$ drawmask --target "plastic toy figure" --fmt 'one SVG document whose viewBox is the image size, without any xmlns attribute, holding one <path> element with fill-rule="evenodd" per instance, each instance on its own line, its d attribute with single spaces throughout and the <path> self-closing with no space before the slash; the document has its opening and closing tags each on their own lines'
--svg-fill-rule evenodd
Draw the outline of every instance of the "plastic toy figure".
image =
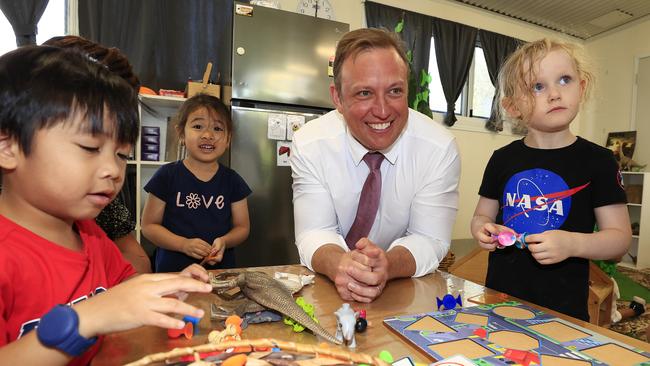
<svg viewBox="0 0 650 366">
<path fill-rule="evenodd" d="M 438 311 L 442 307 L 446 310 L 450 310 L 455 308 L 457 304 L 462 307 L 462 301 L 460 295 L 458 295 L 455 299 L 452 294 L 447 294 L 441 299 L 436 297 L 437 301 Z"/>
<path fill-rule="evenodd" d="M 356 348 L 355 331 L 355 326 L 359 313 L 353 310 L 348 303 L 343 303 L 341 307 L 335 313 L 337 321 L 337 329 L 335 337 L 339 341 L 345 344 L 350 348 Z"/>
<path fill-rule="evenodd" d="M 183 335 L 188 339 L 192 339 L 193 333 L 193 323 L 191 322 L 186 322 L 184 327 L 180 329 L 167 329 L 167 334 L 169 338 L 177 338 Z"/>
<path fill-rule="evenodd" d="M 519 234 L 512 232 L 507 231 L 503 231 L 497 235 L 492 235 L 493 238 L 497 239 L 499 245 L 496 247 L 500 249 L 514 244 L 517 248 L 522 249 L 527 248 L 528 246 L 525 240 L 527 234 L 525 233 Z"/>
</svg>

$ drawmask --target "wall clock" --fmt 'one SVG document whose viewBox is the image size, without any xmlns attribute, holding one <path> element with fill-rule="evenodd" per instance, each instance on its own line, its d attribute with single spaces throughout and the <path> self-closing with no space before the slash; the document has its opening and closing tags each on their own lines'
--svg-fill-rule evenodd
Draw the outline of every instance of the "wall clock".
<svg viewBox="0 0 650 366">
<path fill-rule="evenodd" d="M 297 12 L 303 14 L 333 20 L 335 19 L 334 12 L 333 8 L 329 0 L 299 0 Z"/>
</svg>

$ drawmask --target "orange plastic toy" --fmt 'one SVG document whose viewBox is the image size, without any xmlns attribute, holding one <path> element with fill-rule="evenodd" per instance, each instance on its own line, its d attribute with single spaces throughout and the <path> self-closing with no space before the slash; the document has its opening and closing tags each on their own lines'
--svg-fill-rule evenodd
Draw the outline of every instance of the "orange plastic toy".
<svg viewBox="0 0 650 366">
<path fill-rule="evenodd" d="M 153 90 L 147 87 L 143 86 L 141 86 L 139 90 L 139 94 L 157 95 L 157 93 Z"/>
<path fill-rule="evenodd" d="M 169 338 L 177 338 L 184 334 L 187 339 L 191 339 L 193 335 L 193 325 L 191 322 L 187 322 L 183 328 L 179 329 L 168 329 L 167 332 Z"/>
</svg>

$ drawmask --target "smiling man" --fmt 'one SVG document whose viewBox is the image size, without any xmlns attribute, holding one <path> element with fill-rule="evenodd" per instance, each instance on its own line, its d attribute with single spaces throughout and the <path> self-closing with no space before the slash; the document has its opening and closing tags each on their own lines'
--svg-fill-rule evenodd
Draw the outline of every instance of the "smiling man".
<svg viewBox="0 0 650 366">
<path fill-rule="evenodd" d="M 393 33 L 377 29 L 360 29 L 346 33 L 337 45 L 334 66 L 334 82 L 329 91 L 337 109 L 304 126 L 294 136 L 291 160 L 296 241 L 302 264 L 329 277 L 334 282 L 342 300 L 371 302 L 381 294 L 388 281 L 395 278 L 425 275 L 435 270 L 448 251 L 451 234 L 457 211 L 460 159 L 454 136 L 439 124 L 407 107 L 408 65 L 402 42 Z"/>
</svg>

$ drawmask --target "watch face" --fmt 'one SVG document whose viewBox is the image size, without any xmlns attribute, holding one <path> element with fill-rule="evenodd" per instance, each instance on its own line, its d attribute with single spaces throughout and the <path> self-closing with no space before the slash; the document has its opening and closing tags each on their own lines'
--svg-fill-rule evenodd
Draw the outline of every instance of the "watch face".
<svg viewBox="0 0 650 366">
<path fill-rule="evenodd" d="M 328 0 L 299 0 L 297 11 L 302 14 L 333 20 L 334 18 L 334 13 L 333 8 Z"/>
</svg>

